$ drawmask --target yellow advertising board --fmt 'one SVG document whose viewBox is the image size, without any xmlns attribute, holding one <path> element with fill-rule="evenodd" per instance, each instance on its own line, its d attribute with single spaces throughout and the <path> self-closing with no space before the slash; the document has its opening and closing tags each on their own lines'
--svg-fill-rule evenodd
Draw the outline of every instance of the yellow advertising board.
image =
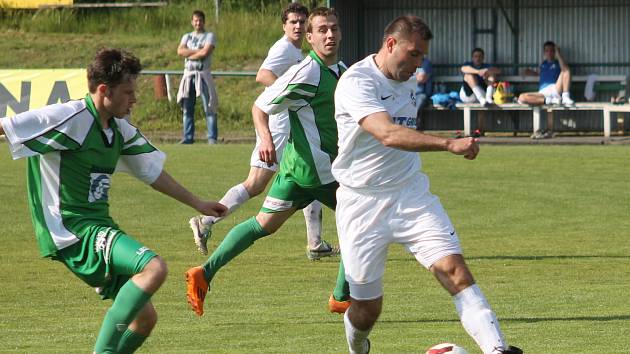
<svg viewBox="0 0 630 354">
<path fill-rule="evenodd" d="M 79 99 L 84 97 L 88 90 L 86 69 L 20 69 L 18 70 L 0 70 L 0 117 L 10 116 L 47 105 L 67 101 L 71 99 Z"/>
<path fill-rule="evenodd" d="M 0 7 L 17 8 L 36 8 L 54 6 L 70 6 L 73 4 L 73 0 L 0 0 Z"/>
</svg>

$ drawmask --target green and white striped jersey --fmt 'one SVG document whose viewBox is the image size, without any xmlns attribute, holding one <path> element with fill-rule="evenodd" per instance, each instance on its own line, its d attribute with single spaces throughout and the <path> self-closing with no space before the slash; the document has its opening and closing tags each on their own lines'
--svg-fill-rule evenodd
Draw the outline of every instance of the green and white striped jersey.
<svg viewBox="0 0 630 354">
<path fill-rule="evenodd" d="M 331 165 L 337 154 L 337 128 L 334 116 L 334 93 L 340 74 L 346 69 L 342 63 L 334 64 L 336 72 L 325 64 L 312 50 L 301 63 L 293 66 L 280 77 L 257 98 L 255 105 L 268 114 L 275 114 L 288 109 L 290 122 L 290 137 L 282 158 L 279 173 L 293 180 L 302 187 L 316 187 L 331 183 L 335 181 L 331 173 Z"/>
<path fill-rule="evenodd" d="M 110 188 L 111 176 L 115 171 L 127 172 L 148 184 L 153 183 L 162 172 L 165 155 L 157 149 L 133 126 L 124 119 L 112 118 L 109 122 L 110 128 L 104 130 L 90 96 L 88 94 L 85 99 L 52 105 L 1 120 L 14 159 L 27 157 L 28 201 L 41 255 L 45 257 L 55 256 L 56 252 L 77 242 L 89 227 L 96 225 L 117 227 L 109 214 L 108 192 Z"/>
</svg>

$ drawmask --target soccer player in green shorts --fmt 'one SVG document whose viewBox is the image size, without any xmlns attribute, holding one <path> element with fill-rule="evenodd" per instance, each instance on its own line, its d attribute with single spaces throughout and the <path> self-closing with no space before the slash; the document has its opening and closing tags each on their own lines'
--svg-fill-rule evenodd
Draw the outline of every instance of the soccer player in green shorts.
<svg viewBox="0 0 630 354">
<path fill-rule="evenodd" d="M 313 48 L 308 57 L 298 64 L 291 67 L 258 97 L 252 109 L 255 126 L 261 141 L 259 149 L 260 160 L 270 164 L 277 162 L 275 148 L 269 128 L 269 115 L 288 110 L 291 134 L 280 163 L 280 169 L 257 216 L 251 218 L 231 229 L 223 241 L 203 265 L 189 269 L 186 274 L 188 300 L 194 312 L 201 316 L 203 312 L 203 304 L 211 281 L 218 270 L 260 238 L 271 234 L 278 230 L 289 217 L 315 200 L 333 209 L 336 205 L 335 193 L 338 185 L 331 174 L 331 163 L 337 155 L 337 128 L 334 116 L 334 104 L 333 97 L 337 82 L 345 67 L 337 61 L 337 53 L 341 35 L 336 12 L 328 8 L 317 8 L 309 15 L 306 38 Z M 343 313 L 349 305 L 349 292 L 341 262 L 335 289 L 329 301 L 329 307 L 332 312 Z"/>
<path fill-rule="evenodd" d="M 94 349 L 94 353 L 131 353 L 141 346 L 156 324 L 157 314 L 150 299 L 163 283 L 167 274 L 166 263 L 155 253 L 123 232 L 109 215 L 108 193 L 112 174 L 116 171 L 127 172 L 161 192 L 205 214 L 221 216 L 227 209 L 219 203 L 201 200 L 175 181 L 163 168 L 165 155 L 151 144 L 140 132 L 125 119 L 135 102 L 136 79 L 142 67 L 138 58 L 124 51 L 113 49 L 100 49 L 87 70 L 89 92 L 84 99 L 58 104 L 0 119 L 0 134 L 6 134 L 13 159 L 27 157 L 27 184 L 29 207 L 41 255 L 63 263 L 70 271 L 96 290 L 104 298 L 113 299 L 113 304 L 106 313 Z"/>
</svg>

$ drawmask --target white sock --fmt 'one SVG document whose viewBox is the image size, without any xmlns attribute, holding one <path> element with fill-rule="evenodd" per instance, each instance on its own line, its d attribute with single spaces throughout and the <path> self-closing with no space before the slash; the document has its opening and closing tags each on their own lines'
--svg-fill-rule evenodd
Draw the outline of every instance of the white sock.
<svg viewBox="0 0 630 354">
<path fill-rule="evenodd" d="M 563 100 L 567 99 L 571 99 L 570 94 L 570 92 L 563 92 L 562 94 L 562 98 Z"/>
<path fill-rule="evenodd" d="M 487 102 L 493 102 L 494 86 L 490 84 L 490 85 L 487 86 L 486 91 L 485 98 Z"/>
<path fill-rule="evenodd" d="M 485 104 L 486 101 L 484 97 L 485 95 L 485 94 L 482 88 L 478 86 L 474 86 L 476 87 L 473 87 L 473 92 L 480 104 Z"/>
<path fill-rule="evenodd" d="M 463 290 L 454 296 L 453 299 L 462 324 L 467 333 L 474 339 L 484 354 L 493 354 L 498 353 L 507 347 L 503 334 L 500 329 L 498 321 L 495 314 L 491 309 L 483 294 L 477 285 L 473 285 Z"/>
<path fill-rule="evenodd" d="M 344 315 L 344 322 L 346 335 L 350 354 L 363 354 L 367 353 L 368 347 L 367 338 L 371 330 L 372 329 L 363 331 L 357 329 L 353 326 L 348 317 L 348 310 Z"/>
<path fill-rule="evenodd" d="M 310 249 L 315 249 L 319 246 L 321 242 L 322 222 L 322 206 L 319 201 L 315 200 L 305 208 L 304 207 L 303 212 L 305 219 L 307 231 L 307 244 Z"/>
<path fill-rule="evenodd" d="M 243 184 L 239 184 L 234 186 L 228 190 L 218 203 L 225 205 L 228 209 L 226 216 L 230 214 L 248 200 L 251 199 L 246 189 Z M 213 224 L 223 219 L 225 217 L 204 216 L 202 219 L 202 223 L 207 224 Z"/>
</svg>

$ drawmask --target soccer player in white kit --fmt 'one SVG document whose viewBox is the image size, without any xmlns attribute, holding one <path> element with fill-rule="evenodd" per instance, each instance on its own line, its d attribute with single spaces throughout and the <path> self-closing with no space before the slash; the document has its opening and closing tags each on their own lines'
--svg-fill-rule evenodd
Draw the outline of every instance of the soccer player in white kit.
<svg viewBox="0 0 630 354">
<path fill-rule="evenodd" d="M 421 264 L 432 272 L 440 283 L 452 296 L 462 324 L 484 353 L 521 353 L 521 349 L 507 346 L 495 315 L 465 264 L 457 235 L 438 198 L 430 193 L 428 177 L 422 173 L 418 151 L 448 151 L 473 161 L 479 152 L 478 138 L 448 139 L 424 134 L 415 130 L 416 121 L 415 82 L 413 75 L 427 53 L 432 33 L 426 24 L 417 16 L 403 16 L 396 19 L 386 27 L 381 50 L 354 65 L 341 77 L 335 92 L 335 114 L 339 135 L 339 153 L 332 166 L 332 172 L 338 182 L 336 218 L 341 251 L 347 280 L 350 284 L 351 306 L 343 316 L 350 353 L 368 353 L 370 348 L 368 336 L 382 309 L 383 277 L 388 245 L 394 243 L 402 244 Z"/>
<path fill-rule="evenodd" d="M 290 3 L 283 12 L 281 18 L 283 25 L 284 36 L 277 41 L 269 50 L 268 55 L 261 66 L 255 80 L 266 87 L 270 86 L 292 66 L 301 62 L 304 58 L 301 51 L 301 46 L 305 30 L 305 23 L 308 16 L 308 8 L 298 3 Z M 229 189 L 221 200 L 222 204 L 228 207 L 228 214 L 234 211 L 248 200 L 263 192 L 278 169 L 278 163 L 269 164 L 261 160 L 259 156 L 259 151 L 261 140 L 257 133 L 256 145 L 251 155 L 250 170 L 247 179 Z M 309 259 L 314 260 L 324 257 L 338 254 L 339 250 L 321 239 L 322 208 L 320 202 L 316 200 L 303 210 L 307 228 L 307 241 L 306 254 Z M 276 151 L 277 162 L 281 160 L 284 149 L 289 138 L 290 128 L 288 111 L 269 116 L 269 125 Z M 193 231 L 194 240 L 201 253 L 207 254 L 207 241 L 211 234 L 211 226 L 225 217 L 197 216 L 190 219 L 190 225 Z"/>
</svg>

